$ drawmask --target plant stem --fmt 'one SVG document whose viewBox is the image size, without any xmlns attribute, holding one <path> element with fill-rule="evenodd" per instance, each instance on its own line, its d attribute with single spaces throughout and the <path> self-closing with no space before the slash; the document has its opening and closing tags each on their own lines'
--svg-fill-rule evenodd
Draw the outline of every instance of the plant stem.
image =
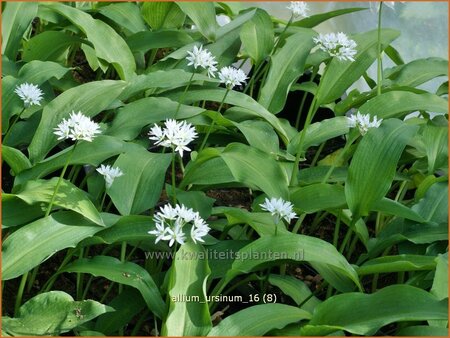
<svg viewBox="0 0 450 338">
<path fill-rule="evenodd" d="M 292 233 L 297 234 L 299 229 L 300 229 L 301 226 L 303 221 L 306 216 L 306 213 L 302 213 L 299 217 L 299 218 L 295 224 L 293 229 L 292 232 Z"/>
<path fill-rule="evenodd" d="M 68 158 L 59 177 L 58 181 L 55 188 L 51 199 L 48 207 L 45 214 L 45 217 L 49 216 L 50 213 L 56 197 L 58 191 L 64 175 L 66 171 L 70 161 L 78 143 L 79 142 L 76 142 L 73 147 L 69 154 Z"/>
<path fill-rule="evenodd" d="M 69 249 L 67 252 L 65 257 L 63 261 L 56 271 L 51 277 L 44 285 L 41 292 L 48 292 L 52 287 L 60 270 L 66 265 L 73 255 L 75 251 L 75 249 Z"/>
<path fill-rule="evenodd" d="M 204 149 L 205 146 L 211 132 L 215 124 L 215 120 L 213 120 L 211 124 L 203 141 L 198 152 L 199 152 Z M 222 100 L 220 104 L 218 110 L 219 115 L 224 104 L 226 98 L 231 89 L 230 87 L 227 87 L 226 91 Z"/>
<path fill-rule="evenodd" d="M 98 211 L 101 212 L 103 208 L 107 193 L 106 192 L 106 188 L 105 190 L 102 197 L 101 203 L 100 203 Z"/>
<path fill-rule="evenodd" d="M 177 201 L 176 196 L 176 172 L 175 168 L 176 156 L 175 151 L 176 150 L 172 149 L 172 159 L 171 172 L 172 190 L 172 194 L 173 206 L 175 206 Z"/>
<path fill-rule="evenodd" d="M 381 95 L 382 74 L 382 59 L 381 52 L 382 54 L 381 47 L 381 28 L 382 8 L 383 2 L 380 2 L 379 6 L 378 19 L 378 40 L 377 45 L 378 49 L 377 62 L 377 95 Z"/>
<path fill-rule="evenodd" d="M 81 273 L 77 273 L 76 276 L 76 292 L 77 300 L 81 300 L 83 285 L 83 274 Z M 80 248 L 78 261 L 82 261 L 80 260 L 83 259 L 84 252 L 84 248 Z"/>
<path fill-rule="evenodd" d="M 121 245 L 121 252 L 120 259 L 123 264 L 126 260 L 126 255 L 127 245 L 126 241 L 123 241 Z M 119 284 L 119 294 L 122 293 L 123 289 L 123 285 L 121 284 Z"/>
<path fill-rule="evenodd" d="M 303 110 L 304 105 L 306 101 L 306 98 L 308 94 L 308 92 L 304 92 L 304 94 L 302 98 L 301 104 L 300 104 L 295 123 L 295 128 L 298 130 L 300 122 L 301 113 Z M 310 82 L 312 82 L 317 74 L 318 68 L 317 66 L 316 68 L 314 68 L 311 74 Z"/>
<path fill-rule="evenodd" d="M 23 294 L 25 287 L 28 275 L 28 272 L 26 272 L 26 273 L 22 275 L 21 281 L 19 287 L 16 299 L 14 311 L 14 316 L 17 317 L 18 317 L 19 311 L 21 305 Z"/>
<path fill-rule="evenodd" d="M 21 112 L 17 115 L 16 116 L 12 123 L 10 125 L 5 135 L 5 136 L 2 141 L 3 144 L 6 144 L 7 139 L 8 139 L 11 132 L 14 126 L 20 118 L 24 111 L 25 111 L 26 107 L 24 107 Z"/>
<path fill-rule="evenodd" d="M 296 184 L 297 182 L 297 176 L 299 168 L 298 168 L 300 160 L 300 158 L 303 154 L 303 149 L 305 137 L 307 130 L 316 111 L 317 110 L 316 105 L 317 101 L 315 96 L 310 107 L 306 118 L 305 125 L 303 129 L 301 134 L 300 139 L 297 150 L 297 152 L 293 168 L 291 176 L 290 185 L 292 186 Z"/>
<path fill-rule="evenodd" d="M 174 119 L 176 119 L 180 108 L 182 103 L 184 100 L 186 94 L 190 86 L 193 81 L 193 76 L 194 78 L 195 73 L 193 72 L 185 89 L 180 97 L 177 107 L 177 108 L 174 115 Z"/>
</svg>

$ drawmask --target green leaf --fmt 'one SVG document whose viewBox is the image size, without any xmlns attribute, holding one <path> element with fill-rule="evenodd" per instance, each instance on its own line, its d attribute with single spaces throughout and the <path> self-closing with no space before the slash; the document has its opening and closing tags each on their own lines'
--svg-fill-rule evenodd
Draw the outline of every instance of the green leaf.
<svg viewBox="0 0 450 338">
<path fill-rule="evenodd" d="M 334 287 L 342 292 L 346 292 L 354 289 L 355 283 L 359 288 L 360 284 L 356 272 L 343 256 L 339 253 L 333 245 L 320 239 L 308 236 L 293 234 L 283 234 L 275 236 L 265 236 L 254 241 L 250 244 L 246 246 L 238 252 L 240 259 L 236 259 L 232 266 L 232 269 L 228 271 L 225 281 L 226 283 L 232 280 L 237 275 L 250 272 L 266 263 L 279 259 L 291 259 L 297 261 L 305 261 L 318 271 L 320 275 Z M 254 256 L 253 253 L 259 253 Z"/>
<path fill-rule="evenodd" d="M 242 27 L 240 33 L 240 37 L 245 50 L 252 59 L 254 64 L 258 65 L 269 55 L 273 48 L 274 44 L 274 37 L 273 24 L 270 17 L 265 10 L 257 9 L 252 19 L 245 23 Z"/>
<path fill-rule="evenodd" d="M 73 111 L 77 112 L 80 111 L 87 116 L 92 117 L 105 109 L 120 95 L 126 84 L 125 82 L 119 81 L 103 80 L 105 81 L 97 81 L 84 84 L 65 91 L 48 104 L 44 108 L 41 120 L 29 148 L 30 160 L 35 163 L 43 159 L 53 146 L 59 142 L 51 131 L 56 126 Z"/>
<path fill-rule="evenodd" d="M 114 166 L 119 168 L 123 171 L 124 175 L 116 180 L 109 189 L 108 193 L 119 212 L 123 215 L 138 214 L 155 206 L 160 197 L 165 178 L 166 171 L 171 161 L 171 154 L 166 154 L 150 153 L 143 146 L 136 149 L 121 154 L 115 162 Z M 150 191 L 147 187 L 151 187 Z"/>
<path fill-rule="evenodd" d="M 81 216 L 73 212 L 68 211 L 55 213 L 22 227 L 13 233 L 4 240 L 2 250 L 2 280 L 8 280 L 17 277 L 27 272 L 47 259 L 60 250 L 70 247 L 74 247 L 82 240 L 95 234 L 105 228 L 93 224 Z"/>
<path fill-rule="evenodd" d="M 369 114 L 372 116 L 376 115 L 377 117 L 385 119 L 395 117 L 400 118 L 412 111 L 423 110 L 431 112 L 448 113 L 448 101 L 445 99 L 434 94 L 426 93 L 420 94 L 404 91 L 389 91 L 373 98 L 359 107 L 361 114 Z"/>
<path fill-rule="evenodd" d="M 114 29 L 102 21 L 93 18 L 89 14 L 77 9 L 61 3 L 50 3 L 42 5 L 64 16 L 86 34 L 88 40 L 93 44 L 97 57 L 113 65 L 122 80 L 129 80 L 135 71 L 136 67 L 133 55 L 125 42 L 120 35 L 116 33 Z"/>
<path fill-rule="evenodd" d="M 216 31 L 218 27 L 216 20 L 215 6 L 213 2 L 204 2 L 200 3 L 188 2 L 175 2 L 185 14 L 192 20 L 196 27 L 202 34 L 205 37 L 210 41 L 214 41 L 216 37 Z"/>
<path fill-rule="evenodd" d="M 271 57 L 269 72 L 265 81 L 261 88 L 258 100 L 259 103 L 273 113 L 278 113 L 283 109 L 291 85 L 303 74 L 305 65 L 306 59 L 314 45 L 313 39 L 315 32 L 310 29 L 305 29 L 287 38 L 284 45 Z"/>
<path fill-rule="evenodd" d="M 24 224 L 29 223 L 35 220 L 44 216 L 45 212 L 45 206 L 37 205 L 30 205 L 26 203 L 19 198 L 12 194 L 8 194 L 2 193 L 2 229 L 10 227 Z"/>
<path fill-rule="evenodd" d="M 203 247 L 199 244 L 187 243 L 180 247 L 176 254 L 171 268 L 169 272 L 168 297 L 170 302 L 169 311 L 162 328 L 162 336 L 205 336 L 210 330 L 212 326 L 207 300 L 205 294 L 205 284 L 210 271 Z M 178 298 L 181 297 L 189 297 L 190 301 L 183 301 Z"/>
<path fill-rule="evenodd" d="M 20 150 L 3 145 L 2 148 L 2 158 L 9 166 L 14 173 L 15 176 L 24 170 L 29 169 L 32 165 L 28 159 Z"/>
<path fill-rule="evenodd" d="M 321 83 L 316 97 L 319 105 L 330 103 L 337 99 L 357 80 L 363 75 L 375 60 L 378 54 L 378 48 L 377 30 L 359 34 L 351 38 L 357 43 L 357 54 L 354 62 L 346 61 L 341 61 L 334 57 L 327 66 L 325 71 L 321 79 Z M 382 29 L 381 34 L 381 46 L 383 50 L 395 39 L 400 35 L 397 31 L 389 29 Z"/>
<path fill-rule="evenodd" d="M 252 120 L 246 120 L 238 123 L 236 122 L 233 123 L 241 132 L 245 137 L 250 146 L 256 148 L 269 154 L 277 154 L 279 151 L 279 141 L 278 136 L 270 124 L 264 121 Z"/>
<path fill-rule="evenodd" d="M 113 257 L 103 256 L 96 256 L 91 259 L 84 258 L 77 260 L 63 268 L 60 272 L 67 272 L 88 273 L 94 276 L 104 277 L 112 281 L 122 284 L 130 286 L 139 290 L 148 307 L 154 314 L 160 318 L 165 315 L 166 307 L 158 288 L 148 272 L 140 266 L 131 262 L 122 262 Z"/>
<path fill-rule="evenodd" d="M 372 128 L 362 139 L 358 146 L 348 170 L 348 174 L 345 189 L 345 193 L 348 205 L 352 212 L 354 218 L 367 215 L 373 208 L 375 203 L 382 199 L 388 191 L 394 178 L 398 161 L 407 143 L 414 135 L 417 131 L 417 127 L 405 125 L 402 121 L 394 119 L 384 121 L 379 128 Z"/>
<path fill-rule="evenodd" d="M 312 15 L 308 17 L 298 21 L 292 23 L 292 27 L 293 26 L 308 28 L 312 28 L 318 25 L 323 22 L 335 17 L 342 15 L 359 11 L 365 10 L 368 8 L 362 8 L 358 7 L 360 8 L 351 8 L 339 9 L 337 10 L 319 14 Z"/>
<path fill-rule="evenodd" d="M 54 205 L 74 211 L 85 217 L 98 225 L 105 226 L 99 213 L 84 191 L 78 188 L 70 182 L 62 179 L 54 201 Z M 47 181 L 46 180 L 28 181 L 16 196 L 29 204 L 36 204 L 42 202 L 48 204 L 51 200 L 59 178 L 55 177 Z"/>
<path fill-rule="evenodd" d="M 448 297 L 448 253 L 438 255 L 435 259 L 436 264 L 436 270 L 434 278 L 432 287 L 430 292 L 440 300 L 447 299 Z"/>
<path fill-rule="evenodd" d="M 190 43 L 194 41 L 190 36 L 190 35 L 183 31 L 173 30 L 165 30 L 161 31 L 149 31 L 139 32 L 129 37 L 128 37 L 126 41 L 130 48 L 134 52 L 141 52 L 145 53 L 152 49 L 160 48 L 177 47 L 181 47 Z"/>
<path fill-rule="evenodd" d="M 400 254 L 402 255 L 390 256 L 385 256 L 373 259 L 366 262 L 358 268 L 357 267 L 357 272 L 359 275 L 363 275 L 379 273 L 387 273 L 391 272 L 410 271 L 434 270 L 436 266 L 435 257 L 429 256 L 414 255 L 410 255 Z"/>
<path fill-rule="evenodd" d="M 114 21 L 118 24 L 124 28 L 130 33 L 135 33 L 148 30 L 141 15 L 139 7 L 136 3 L 116 3 L 100 8 L 99 12 L 106 17 Z"/>
<path fill-rule="evenodd" d="M 256 188 L 264 192 L 269 196 L 274 197 L 280 197 L 287 198 L 288 192 L 288 179 L 286 174 L 282 169 L 279 163 L 267 156 L 267 154 L 257 149 L 238 143 L 230 143 L 220 155 L 227 165 L 236 181 L 243 183 L 253 188 Z"/>
<path fill-rule="evenodd" d="M 439 319 L 447 319 L 448 316 L 447 305 L 445 301 L 439 301 L 429 293 L 421 289 L 406 285 L 391 285 L 373 294 L 353 293 L 348 293 L 332 297 L 317 306 L 312 318 L 309 324 L 314 326 L 323 327 L 325 331 L 331 329 L 336 330 L 341 329 L 357 335 L 374 335 L 380 327 L 393 323 L 405 321 L 419 321 Z M 378 311 L 381 307 L 384 311 Z M 317 333 L 322 336 L 325 333 Z"/>
<path fill-rule="evenodd" d="M 231 315 L 224 319 L 215 327 L 211 330 L 208 336 L 261 336 L 273 329 L 280 329 L 291 323 L 293 323 L 310 318 L 310 314 L 302 309 L 299 309 L 293 306 L 274 303 L 276 304 L 264 304 L 252 306 Z"/>
<path fill-rule="evenodd" d="M 422 325 L 418 325 L 416 326 L 410 326 L 403 328 L 396 332 L 396 336 L 404 336 L 408 337 L 417 336 L 448 336 L 448 328 L 444 327 L 439 327 Z"/>
<path fill-rule="evenodd" d="M 383 213 L 390 214 L 395 216 L 413 220 L 421 223 L 425 221 L 418 213 L 399 202 L 387 198 L 383 198 L 374 204 L 374 210 L 379 211 Z"/>
<path fill-rule="evenodd" d="M 448 126 L 438 126 L 430 124 L 427 124 L 424 128 L 423 134 L 422 135 L 428 162 L 428 174 L 434 174 L 436 170 L 447 167 L 448 170 Z"/>
<path fill-rule="evenodd" d="M 12 2 L 6 4 L 5 9 L 2 5 L 2 55 L 6 55 L 11 60 L 15 60 L 20 47 L 23 36 L 36 16 L 38 8 L 38 2 Z"/>
<path fill-rule="evenodd" d="M 161 28 L 178 28 L 182 26 L 185 19 L 185 15 L 175 3 L 168 2 L 154 1 L 156 2 L 143 2 L 141 9 L 141 13 L 144 19 L 147 23 L 153 30 L 157 30 Z"/>
<path fill-rule="evenodd" d="M 433 57 L 434 58 L 421 59 L 415 60 L 409 63 L 391 68 L 392 69 L 385 70 L 384 77 L 391 80 L 393 85 L 416 87 L 433 79 L 440 76 L 448 76 L 448 61 L 444 59 Z"/>
<path fill-rule="evenodd" d="M 295 189 L 290 196 L 290 201 L 294 204 L 295 208 L 307 213 L 313 213 L 317 211 L 338 208 L 346 208 L 346 203 L 344 191 L 344 186 L 318 183 Z"/>
<path fill-rule="evenodd" d="M 114 311 L 114 309 L 93 300 L 78 301 L 74 301 L 70 295 L 61 291 L 51 291 L 35 296 L 20 307 L 19 314 L 17 318 L 2 317 L 2 329 L 10 335 L 19 336 L 49 336 L 51 335 L 58 336 L 62 333 L 68 332 L 76 327 L 93 319 L 104 313 Z"/>
</svg>

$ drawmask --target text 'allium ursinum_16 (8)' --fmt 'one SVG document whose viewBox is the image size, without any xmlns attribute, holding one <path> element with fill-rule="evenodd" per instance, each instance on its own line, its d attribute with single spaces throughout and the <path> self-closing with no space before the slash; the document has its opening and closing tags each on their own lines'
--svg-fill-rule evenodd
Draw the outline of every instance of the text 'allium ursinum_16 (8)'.
<svg viewBox="0 0 450 338">
<path fill-rule="evenodd" d="M 191 124 L 184 121 L 179 122 L 173 119 L 167 119 L 164 123 L 165 128 L 162 128 L 156 124 L 151 128 L 148 134 L 149 135 L 149 139 L 155 141 L 155 144 L 171 148 L 175 151 L 177 151 L 182 158 L 184 151 L 190 151 L 190 149 L 186 146 L 193 141 L 197 136 L 195 129 Z"/>
<path fill-rule="evenodd" d="M 318 37 L 314 37 L 313 40 L 321 50 L 327 52 L 330 56 L 335 57 L 342 61 L 355 61 L 354 57 L 357 53 L 356 49 L 357 45 L 355 41 L 349 38 L 345 33 L 340 32 L 338 33 L 330 33 L 324 34 L 320 33 Z"/>
<path fill-rule="evenodd" d="M 371 117 L 368 113 L 364 115 L 359 112 L 358 111 L 356 115 L 354 114 L 349 117 L 348 116 L 349 127 L 353 128 L 357 127 L 358 128 L 361 135 L 365 135 L 370 128 L 378 128 L 381 124 L 383 120 L 384 119 L 377 119 L 377 115 L 373 116 L 373 120 L 371 122 Z"/>
<path fill-rule="evenodd" d="M 97 172 L 104 176 L 105 181 L 107 189 L 108 188 L 110 188 L 114 181 L 117 177 L 123 176 L 123 173 L 121 169 L 117 167 L 113 167 L 110 165 L 104 165 L 102 163 L 100 167 L 96 169 Z"/>
<path fill-rule="evenodd" d="M 174 207 L 168 204 L 155 213 L 154 218 L 156 229 L 148 232 L 150 234 L 156 236 L 155 244 L 161 240 L 169 242 L 170 247 L 176 242 L 182 245 L 186 242 L 187 236 L 187 230 L 189 232 L 190 237 L 194 243 L 200 242 L 204 242 L 203 237 L 207 235 L 210 229 L 206 222 L 201 217 L 199 213 L 190 208 L 178 204 Z"/>
<path fill-rule="evenodd" d="M 73 110 L 68 119 L 63 119 L 54 130 L 54 134 L 58 136 L 58 140 L 70 139 L 74 141 L 80 140 L 84 140 L 90 142 L 99 134 L 101 134 L 100 125 L 93 121 L 91 119 L 80 112 L 76 113 Z"/>
<path fill-rule="evenodd" d="M 296 1 L 291 1 L 290 5 L 286 8 L 290 10 L 291 10 L 292 14 L 295 18 L 300 17 L 308 17 L 309 8 L 306 2 Z"/>
<path fill-rule="evenodd" d="M 297 217 L 296 213 L 293 210 L 293 206 L 290 202 L 286 201 L 281 198 L 265 198 L 264 203 L 260 204 L 261 208 L 266 211 L 270 212 L 275 219 L 275 223 L 279 223 L 280 219 L 285 219 L 290 224 L 291 220 Z"/>
<path fill-rule="evenodd" d="M 198 46 L 194 46 L 193 51 L 187 51 L 188 55 L 185 59 L 189 62 L 187 66 L 192 66 L 196 69 L 199 67 L 206 69 L 209 77 L 215 77 L 215 73 L 217 70 L 216 66 L 217 62 L 212 54 L 205 48 L 203 48 L 203 45 Z"/>
<path fill-rule="evenodd" d="M 28 107 L 32 105 L 40 105 L 40 103 L 43 98 L 42 99 L 43 94 L 42 90 L 36 85 L 27 83 L 23 83 L 23 84 L 16 86 L 14 92 L 20 97 L 23 102 L 25 107 Z"/>
</svg>

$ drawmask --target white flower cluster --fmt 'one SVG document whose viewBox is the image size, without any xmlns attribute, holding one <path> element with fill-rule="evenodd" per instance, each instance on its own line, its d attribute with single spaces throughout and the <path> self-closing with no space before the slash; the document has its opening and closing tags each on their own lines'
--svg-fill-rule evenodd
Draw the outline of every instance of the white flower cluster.
<svg viewBox="0 0 450 338">
<path fill-rule="evenodd" d="M 285 201 L 281 198 L 277 199 L 278 198 L 270 198 L 272 199 L 265 198 L 264 204 L 260 204 L 263 210 L 270 212 L 275 218 L 275 222 L 277 225 L 281 218 L 284 218 L 290 224 L 291 220 L 297 217 L 295 212 L 293 212 L 293 206 L 289 201 Z"/>
<path fill-rule="evenodd" d="M 185 243 L 187 236 L 183 229 L 185 227 L 190 225 L 190 236 L 194 243 L 200 242 L 204 242 L 203 237 L 208 234 L 210 229 L 204 220 L 200 217 L 199 213 L 187 208 L 183 205 L 177 205 L 173 207 L 170 205 L 166 205 L 155 214 L 154 218 L 156 229 L 148 232 L 150 234 L 157 236 L 155 243 L 159 242 L 160 240 L 169 241 L 169 245 L 170 247 L 176 242 L 182 245 Z"/>
<path fill-rule="evenodd" d="M 353 128 L 357 127 L 362 135 L 365 135 L 370 128 L 378 128 L 381 124 L 383 120 L 384 119 L 377 119 L 377 115 L 373 117 L 373 121 L 369 121 L 371 116 L 369 114 L 363 115 L 359 112 L 355 115 L 350 115 L 352 116 L 348 117 L 349 125 L 352 129 Z"/>
<path fill-rule="evenodd" d="M 348 38 L 346 34 L 341 32 L 337 33 L 319 34 L 319 36 L 312 39 L 318 45 L 320 49 L 330 54 L 330 56 L 335 57 L 342 61 L 348 60 L 350 61 L 354 61 L 354 57 L 357 53 L 356 49 L 357 45 L 355 41 Z"/>
<path fill-rule="evenodd" d="M 220 69 L 219 76 L 220 82 L 226 84 L 227 88 L 232 89 L 234 87 L 239 85 L 244 84 L 247 78 L 245 73 L 241 70 L 230 66 L 228 67 L 224 67 Z"/>
<path fill-rule="evenodd" d="M 14 91 L 21 99 L 24 103 L 24 107 L 28 107 L 32 105 L 40 105 L 40 101 L 42 100 L 43 93 L 37 85 L 27 83 L 23 83 L 23 84 L 16 86 L 16 88 Z"/>
<path fill-rule="evenodd" d="M 217 62 L 214 57 L 207 49 L 203 49 L 201 44 L 200 47 L 194 46 L 193 50 L 186 52 L 190 55 L 185 58 L 189 61 L 188 66 L 193 65 L 196 70 L 199 67 L 206 69 L 209 77 L 215 77 L 215 73 L 217 70 L 216 66 Z"/>
<path fill-rule="evenodd" d="M 100 167 L 95 170 L 102 175 L 103 175 L 106 183 L 106 188 L 110 188 L 115 178 L 119 177 L 123 175 L 123 173 L 120 168 L 107 165 L 106 166 L 102 164 Z"/>
<path fill-rule="evenodd" d="M 148 134 L 150 140 L 156 141 L 155 144 L 160 145 L 164 147 L 169 147 L 179 152 L 180 156 L 183 157 L 183 151 L 190 151 L 190 149 L 186 146 L 197 137 L 197 134 L 194 127 L 190 124 L 185 121 L 179 122 L 173 119 L 167 119 L 164 124 L 165 124 L 165 128 L 162 128 L 156 124 L 151 128 Z"/>
<path fill-rule="evenodd" d="M 296 1 L 291 1 L 290 6 L 287 7 L 287 9 L 291 10 L 294 17 L 300 17 L 300 16 L 304 17 L 308 17 L 307 11 L 308 13 L 309 9 L 306 2 Z"/>
<path fill-rule="evenodd" d="M 74 141 L 79 140 L 83 140 L 91 142 L 96 135 L 101 133 L 99 124 L 98 124 L 93 121 L 88 117 L 84 115 L 80 112 L 76 113 L 73 110 L 68 119 L 63 119 L 54 130 L 54 134 L 58 136 L 58 140 L 69 139 L 69 138 Z"/>
</svg>

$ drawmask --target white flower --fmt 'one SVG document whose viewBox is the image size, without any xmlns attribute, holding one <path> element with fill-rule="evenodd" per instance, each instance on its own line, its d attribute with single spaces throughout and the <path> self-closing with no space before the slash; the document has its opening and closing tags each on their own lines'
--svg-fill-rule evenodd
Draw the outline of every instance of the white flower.
<svg viewBox="0 0 450 338">
<path fill-rule="evenodd" d="M 207 49 L 203 49 L 201 44 L 200 47 L 194 46 L 193 50 L 186 52 L 190 55 L 185 58 L 189 61 L 188 66 L 193 65 L 195 69 L 201 67 L 207 70 L 209 77 L 215 77 L 215 73 L 217 70 L 216 66 L 217 62 L 214 57 Z"/>
<path fill-rule="evenodd" d="M 221 68 L 219 72 L 219 76 L 220 82 L 225 84 L 230 90 L 234 87 L 245 83 L 245 81 L 247 78 L 245 74 L 242 70 L 229 66 L 230 67 L 225 67 Z"/>
<path fill-rule="evenodd" d="M 54 130 L 54 134 L 58 136 L 58 140 L 69 139 L 69 138 L 75 141 L 78 140 L 85 140 L 91 142 L 96 135 L 101 133 L 99 124 L 95 123 L 88 117 L 79 112 L 78 113 L 72 112 L 68 119 L 63 119 Z"/>
<path fill-rule="evenodd" d="M 113 167 L 109 165 L 105 165 L 101 164 L 100 168 L 95 169 L 102 175 L 103 175 L 106 183 L 106 188 L 110 188 L 115 178 L 119 177 L 123 175 L 123 172 L 117 167 Z"/>
<path fill-rule="evenodd" d="M 190 235 L 192 240 L 197 244 L 197 241 L 204 242 L 203 237 L 208 234 L 210 229 L 206 223 L 201 217 L 198 212 L 196 212 L 190 208 L 188 208 L 183 205 L 177 205 L 173 207 L 170 205 L 165 205 L 159 212 L 155 213 L 154 218 L 156 229 L 148 232 L 149 233 L 157 236 L 155 243 L 161 240 L 169 241 L 169 246 L 172 246 L 176 241 L 180 244 L 184 244 L 187 236 L 183 230 L 187 224 L 191 225 Z"/>
<path fill-rule="evenodd" d="M 190 124 L 185 121 L 179 122 L 173 119 L 169 119 L 165 121 L 165 128 L 163 129 L 155 124 L 150 130 L 148 134 L 150 140 L 156 141 L 155 144 L 160 145 L 165 147 L 169 147 L 179 152 L 180 156 L 182 157 L 184 151 L 190 151 L 190 148 L 186 147 L 190 143 L 197 137 L 197 134 L 194 127 Z"/>
<path fill-rule="evenodd" d="M 381 124 L 383 120 L 382 118 L 378 120 L 376 114 L 373 118 L 373 120 L 371 123 L 370 118 L 371 117 L 369 114 L 363 115 L 359 112 L 355 115 L 350 115 L 352 116 L 348 117 L 349 127 L 353 128 L 358 127 L 359 131 L 360 131 L 361 135 L 365 135 L 370 128 L 378 128 Z"/>
<path fill-rule="evenodd" d="M 330 54 L 330 56 L 335 57 L 342 61 L 347 60 L 354 61 L 354 57 L 357 53 L 356 49 L 357 45 L 355 41 L 348 38 L 346 34 L 341 32 L 337 33 L 319 34 L 319 36 L 312 39 L 318 45 L 320 49 Z"/>
<path fill-rule="evenodd" d="M 37 85 L 26 83 L 16 86 L 16 89 L 13 91 L 23 100 L 25 107 L 28 107 L 32 105 L 40 105 L 40 101 L 42 100 L 43 93 L 39 88 Z"/>
<path fill-rule="evenodd" d="M 275 218 L 275 223 L 278 223 L 281 218 L 284 218 L 289 224 L 292 219 L 297 217 L 295 212 L 293 212 L 293 206 L 289 201 L 285 201 L 281 198 L 278 199 L 274 198 L 269 199 L 265 197 L 265 202 L 260 205 L 262 209 L 270 212 Z"/>
<path fill-rule="evenodd" d="M 294 17 L 300 17 L 298 16 L 308 17 L 307 11 L 308 13 L 309 9 L 306 2 L 296 1 L 291 1 L 291 2 L 290 6 L 286 7 L 290 10 L 291 10 Z"/>
</svg>

